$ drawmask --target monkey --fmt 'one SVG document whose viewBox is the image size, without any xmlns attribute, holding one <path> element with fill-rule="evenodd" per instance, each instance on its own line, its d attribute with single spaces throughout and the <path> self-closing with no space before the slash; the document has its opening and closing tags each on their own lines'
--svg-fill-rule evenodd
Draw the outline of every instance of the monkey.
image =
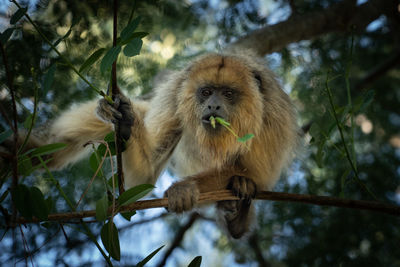
<svg viewBox="0 0 400 267">
<path fill-rule="evenodd" d="M 281 88 L 275 76 L 260 59 L 249 52 L 208 53 L 194 60 L 181 70 L 169 74 L 165 81 L 158 83 L 150 100 L 131 100 L 123 94 L 115 95 L 113 105 L 104 99 L 96 100 L 73 106 L 67 111 L 61 114 L 50 126 L 45 140 L 33 136 L 29 146 L 33 147 L 52 142 L 62 142 L 68 144 L 65 149 L 54 153 L 48 165 L 54 169 L 59 169 L 80 159 L 89 151 L 83 145 L 91 140 L 101 139 L 113 129 L 113 123 L 119 122 L 126 148 L 122 153 L 123 168 L 126 188 L 143 183 L 154 184 L 162 171 L 167 168 L 183 180 L 174 183 L 166 190 L 165 195 L 168 199 L 168 211 L 180 213 L 190 210 L 197 205 L 201 193 L 218 190 L 230 189 L 240 200 L 221 201 L 217 203 L 217 211 L 230 235 L 234 238 L 241 238 L 249 229 L 254 214 L 252 201 L 258 191 L 272 189 L 279 177 L 281 172 L 290 162 L 298 142 L 298 130 L 294 106 L 289 97 Z M 251 132 L 255 137 L 245 143 L 238 142 L 235 136 L 220 124 L 213 126 L 210 121 L 210 116 L 223 118 L 240 137 Z"/>
</svg>

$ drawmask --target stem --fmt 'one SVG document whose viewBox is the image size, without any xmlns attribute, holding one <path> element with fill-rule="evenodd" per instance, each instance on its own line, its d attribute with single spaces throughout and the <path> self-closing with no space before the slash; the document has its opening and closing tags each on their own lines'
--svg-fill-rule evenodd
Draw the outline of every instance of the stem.
<svg viewBox="0 0 400 267">
<path fill-rule="evenodd" d="M 357 170 L 354 164 L 349 151 L 346 144 L 344 136 L 342 127 L 338 119 L 338 118 L 334 105 L 333 100 L 333 96 L 331 90 L 329 86 L 329 81 L 327 76 L 325 87 L 326 86 L 327 91 L 330 104 L 335 120 L 337 126 L 340 134 L 342 144 L 344 148 L 347 159 L 354 173 L 357 183 L 368 193 L 376 200 L 377 200 L 377 198 L 374 193 L 370 191 L 366 185 L 360 180 Z"/>
<path fill-rule="evenodd" d="M 37 110 L 38 94 L 38 87 L 36 82 L 36 78 L 33 72 L 32 70 L 32 72 L 35 86 L 34 89 L 34 106 L 31 123 L 29 127 L 28 132 L 21 147 L 19 149 L 18 154 L 22 152 L 28 141 L 32 131 L 36 117 Z"/>
<path fill-rule="evenodd" d="M 100 90 L 96 87 L 83 76 L 72 64 L 69 60 L 62 55 L 48 38 L 43 34 L 39 28 L 30 17 L 26 12 L 25 16 L 39 34 L 44 41 L 50 46 L 65 63 L 65 64 L 73 70 L 82 80 L 88 84 L 90 88 L 91 88 L 99 94 L 104 97 L 107 95 L 104 92 Z M 11 0 L 18 8 L 22 8 L 21 7 L 16 1 L 17 0 Z"/>
<path fill-rule="evenodd" d="M 354 111 L 352 103 L 352 99 L 350 89 L 350 84 L 349 80 L 350 72 L 352 64 L 353 46 L 354 41 L 354 37 L 352 34 L 351 40 L 350 53 L 348 62 L 346 68 L 345 74 L 346 92 L 347 90 L 348 105 L 350 109 L 349 114 L 350 114 L 351 130 L 350 139 L 352 152 L 352 156 L 354 164 L 354 166 L 357 170 L 356 154 L 355 152 L 354 137 L 354 133 L 355 129 L 354 124 Z"/>
<path fill-rule="evenodd" d="M 120 132 L 120 123 L 116 121 L 115 126 L 116 155 L 117 163 L 117 170 L 118 178 L 119 192 L 120 196 L 124 191 L 124 180 L 122 164 L 122 147 L 123 143 L 122 138 Z M 113 3 L 114 4 L 113 11 L 113 47 L 117 46 L 117 22 L 118 4 L 118 0 L 114 0 Z M 114 96 L 120 93 L 117 82 L 116 60 L 112 63 L 112 95 Z"/>
</svg>

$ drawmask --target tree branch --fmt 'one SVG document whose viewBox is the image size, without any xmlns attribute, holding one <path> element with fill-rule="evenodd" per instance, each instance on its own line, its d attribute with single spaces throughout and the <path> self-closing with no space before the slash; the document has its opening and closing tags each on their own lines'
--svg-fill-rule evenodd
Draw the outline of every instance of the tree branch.
<svg viewBox="0 0 400 267">
<path fill-rule="evenodd" d="M 164 266 L 168 258 L 172 253 L 174 249 L 178 247 L 182 241 L 185 234 L 191 227 L 194 223 L 199 217 L 199 213 L 195 212 L 191 214 L 191 215 L 188 222 L 183 226 L 181 227 L 175 236 L 175 237 L 171 245 L 167 251 L 164 255 L 164 256 L 157 266 L 160 267 Z"/>
<path fill-rule="evenodd" d="M 345 0 L 321 11 L 311 12 L 307 14 L 292 16 L 285 21 L 259 29 L 243 37 L 231 44 L 231 47 L 242 49 L 253 49 L 258 55 L 263 55 L 281 50 L 289 44 L 305 40 L 311 40 L 323 34 L 348 31 L 352 26 L 358 31 L 362 30 L 370 23 L 378 18 L 383 14 L 387 14 L 396 9 L 397 5 L 397 1 L 393 0 L 371 0 L 361 5 L 356 6 L 356 0 Z"/>
<path fill-rule="evenodd" d="M 296 202 L 322 206 L 328 206 L 373 211 L 396 216 L 400 216 L 400 206 L 371 201 L 365 201 L 337 198 L 338 197 L 320 196 L 301 194 L 297 194 L 278 192 L 262 191 L 257 194 L 255 199 L 262 200 L 266 200 L 292 202 Z M 168 207 L 168 198 L 163 198 L 161 199 L 157 199 L 138 201 L 129 205 L 123 206 L 117 211 L 123 212 L 146 209 Z M 239 198 L 233 195 L 230 190 L 220 190 L 222 191 L 217 191 L 202 193 L 199 198 L 199 204 L 205 204 L 225 200 L 238 200 Z M 96 212 L 95 210 L 91 210 L 87 211 L 74 212 L 51 214 L 49 215 L 47 221 L 66 221 L 74 219 L 80 219 L 90 217 L 94 217 Z M 30 220 L 21 217 L 16 221 L 21 224 L 40 222 L 36 217 Z M 111 214 L 112 209 L 109 207 L 109 214 Z"/>
<path fill-rule="evenodd" d="M 393 57 L 393 55 L 388 59 L 386 61 L 379 65 L 375 68 L 363 78 L 355 85 L 355 90 L 361 90 L 367 87 L 372 83 L 378 79 L 391 69 L 400 64 L 400 49 Z"/>
</svg>

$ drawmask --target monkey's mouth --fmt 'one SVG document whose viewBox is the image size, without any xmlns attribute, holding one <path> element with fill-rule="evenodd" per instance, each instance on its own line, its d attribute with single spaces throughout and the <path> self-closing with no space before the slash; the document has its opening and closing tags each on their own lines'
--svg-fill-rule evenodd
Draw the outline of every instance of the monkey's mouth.
<svg viewBox="0 0 400 267">
<path fill-rule="evenodd" d="M 215 131 L 219 129 L 220 128 L 220 124 L 217 122 L 213 125 L 212 126 L 211 119 L 209 118 L 214 117 L 219 117 L 223 118 L 221 116 L 215 113 L 210 113 L 212 114 L 208 114 L 202 117 L 202 121 L 203 125 L 207 130 L 211 131 Z"/>
<path fill-rule="evenodd" d="M 206 115 L 202 117 L 202 121 L 204 124 L 208 124 L 211 125 L 211 121 L 210 118 L 213 117 L 214 117 L 214 118 L 218 116 L 217 114 L 210 114 Z"/>
</svg>

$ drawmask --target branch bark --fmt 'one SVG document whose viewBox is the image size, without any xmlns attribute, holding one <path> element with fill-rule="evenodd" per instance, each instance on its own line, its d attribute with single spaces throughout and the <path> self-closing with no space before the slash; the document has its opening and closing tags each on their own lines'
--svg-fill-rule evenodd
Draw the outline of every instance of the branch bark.
<svg viewBox="0 0 400 267">
<path fill-rule="evenodd" d="M 261 200 L 266 200 L 292 202 L 296 202 L 316 205 L 321 206 L 328 206 L 345 208 L 374 211 L 395 216 L 400 216 L 400 206 L 371 201 L 365 201 L 337 198 L 338 197 L 320 196 L 301 194 L 295 194 L 279 192 L 262 191 L 257 194 L 256 199 Z M 168 200 L 166 197 L 161 199 L 157 199 L 138 201 L 129 205 L 124 206 L 119 209 L 119 212 L 123 212 L 146 209 L 168 207 Z M 215 191 L 200 194 L 199 204 L 205 204 L 225 200 L 237 200 L 239 197 L 234 196 L 230 190 L 223 190 L 219 191 Z M 91 210 L 87 211 L 73 212 L 53 214 L 49 215 L 47 221 L 68 221 L 74 219 L 80 219 L 95 216 L 95 210 Z M 30 220 L 21 217 L 17 219 L 17 223 L 23 223 L 21 224 L 40 222 L 36 217 Z M 111 207 L 108 212 L 111 216 Z"/>
<path fill-rule="evenodd" d="M 285 21 L 259 29 L 243 37 L 231 44 L 231 48 L 246 49 L 251 49 L 259 55 L 263 55 L 281 50 L 289 44 L 305 40 L 311 40 L 321 35 L 336 32 L 345 32 L 354 27 L 356 31 L 361 31 L 370 23 L 384 14 L 391 14 L 397 7 L 397 1 L 393 0 L 371 0 L 361 5 L 357 5 L 357 0 L 345 0 L 337 4 L 335 4 L 324 10 L 301 15 L 291 16 Z"/>
</svg>

